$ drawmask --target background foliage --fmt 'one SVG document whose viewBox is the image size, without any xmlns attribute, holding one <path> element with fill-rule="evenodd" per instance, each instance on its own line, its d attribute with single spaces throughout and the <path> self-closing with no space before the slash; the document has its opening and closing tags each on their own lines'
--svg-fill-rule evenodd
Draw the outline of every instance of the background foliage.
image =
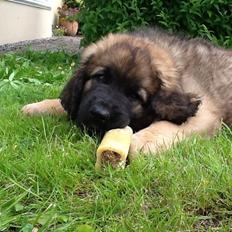
<svg viewBox="0 0 232 232">
<path fill-rule="evenodd" d="M 112 1 L 104 0 L 84 0 L 79 20 L 82 24 L 82 32 L 85 36 L 85 40 L 83 41 L 85 45 L 98 39 L 109 32 L 113 32 L 130 30 L 142 25 L 157 25 L 169 30 L 170 31 L 180 31 L 195 36 L 199 36 L 207 38 L 217 44 L 219 44 L 227 47 L 232 46 L 232 28 L 231 24 L 232 16 L 232 1 L 228 0 L 110 0 Z"/>
<path fill-rule="evenodd" d="M 76 8 L 74 7 L 79 7 L 80 5 L 80 0 L 63 0 L 63 3 L 69 7 Z"/>
</svg>

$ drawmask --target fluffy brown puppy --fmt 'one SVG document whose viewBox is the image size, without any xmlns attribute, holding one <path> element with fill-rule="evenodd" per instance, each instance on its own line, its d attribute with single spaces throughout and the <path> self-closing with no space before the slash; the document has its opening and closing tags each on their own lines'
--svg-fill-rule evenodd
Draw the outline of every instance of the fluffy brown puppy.
<svg viewBox="0 0 232 232">
<path fill-rule="evenodd" d="M 110 34 L 99 41 L 85 48 L 82 54 L 80 67 L 65 87 L 59 100 L 47 100 L 25 106 L 23 112 L 30 115 L 41 113 L 58 114 L 67 113 L 70 119 L 82 127 L 102 133 L 109 129 L 123 127 L 127 125 L 132 126 L 134 133 L 130 150 L 131 157 L 139 151 L 146 153 L 156 153 L 162 149 L 166 149 L 175 143 L 195 133 L 208 136 L 212 135 L 220 128 L 222 120 L 230 126 L 232 121 L 232 51 L 217 47 L 201 39 L 182 38 L 156 29 L 143 29 L 134 32 L 126 33 Z"/>
</svg>

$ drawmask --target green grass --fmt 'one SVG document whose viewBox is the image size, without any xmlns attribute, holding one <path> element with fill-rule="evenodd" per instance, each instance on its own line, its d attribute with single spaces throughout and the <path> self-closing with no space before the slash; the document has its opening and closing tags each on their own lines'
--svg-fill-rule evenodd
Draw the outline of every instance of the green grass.
<svg viewBox="0 0 232 232">
<path fill-rule="evenodd" d="M 0 231 L 32 231 L 33 226 L 42 231 L 145 231 L 230 231 L 232 227 L 232 133 L 230 129 L 226 128 L 215 137 L 209 140 L 196 137 L 184 142 L 178 146 L 158 157 L 141 157 L 124 170 L 116 171 L 109 168 L 103 173 L 99 174 L 94 171 L 95 155 L 97 140 L 82 133 L 62 117 L 39 117 L 29 118 L 22 115 L 20 109 L 24 104 L 47 98 L 56 98 L 79 58 L 61 53 L 42 53 L 29 52 L 20 55 L 12 54 L 0 56 L 0 201 Z"/>
</svg>

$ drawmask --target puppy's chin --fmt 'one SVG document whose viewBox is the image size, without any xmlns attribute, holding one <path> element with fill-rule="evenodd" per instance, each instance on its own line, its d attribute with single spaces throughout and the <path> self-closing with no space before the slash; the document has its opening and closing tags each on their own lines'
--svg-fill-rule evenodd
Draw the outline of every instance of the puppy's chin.
<svg viewBox="0 0 232 232">
<path fill-rule="evenodd" d="M 87 132 L 88 134 L 93 135 L 95 134 L 100 135 L 104 135 L 105 132 L 109 130 L 119 128 L 123 128 L 129 125 L 130 123 L 130 122 L 129 118 L 119 119 L 113 120 L 106 123 L 103 123 L 97 120 L 89 119 L 89 121 L 87 117 L 83 120 L 77 119 L 77 126 L 81 128 L 81 130 L 83 130 Z"/>
<path fill-rule="evenodd" d="M 134 120 L 131 120 L 130 124 L 129 125 L 133 130 L 133 132 L 136 132 L 147 127 L 154 122 L 154 118 L 153 115 L 151 116 L 149 116 L 142 118 Z"/>
<path fill-rule="evenodd" d="M 129 122 L 127 122 L 119 124 L 114 124 L 106 126 L 102 126 L 92 125 L 88 123 L 89 124 L 84 124 L 79 122 L 77 125 L 81 130 L 85 132 L 92 137 L 98 137 L 102 138 L 106 132 L 112 129 L 121 128 L 123 128 L 129 125 Z"/>
</svg>

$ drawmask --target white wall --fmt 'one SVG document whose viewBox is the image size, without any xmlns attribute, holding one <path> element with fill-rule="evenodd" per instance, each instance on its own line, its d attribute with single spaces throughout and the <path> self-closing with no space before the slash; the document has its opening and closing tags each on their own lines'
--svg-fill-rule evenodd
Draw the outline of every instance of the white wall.
<svg viewBox="0 0 232 232">
<path fill-rule="evenodd" d="M 4 1 L 0 1 L 0 45 L 7 43 L 20 42 L 18 41 L 37 39 L 51 37 L 52 35 L 52 26 L 55 20 L 57 7 L 61 5 L 61 0 L 56 0 L 52 1 L 53 3 L 51 10 L 37 8 L 35 7 L 24 5 L 12 2 Z"/>
</svg>

